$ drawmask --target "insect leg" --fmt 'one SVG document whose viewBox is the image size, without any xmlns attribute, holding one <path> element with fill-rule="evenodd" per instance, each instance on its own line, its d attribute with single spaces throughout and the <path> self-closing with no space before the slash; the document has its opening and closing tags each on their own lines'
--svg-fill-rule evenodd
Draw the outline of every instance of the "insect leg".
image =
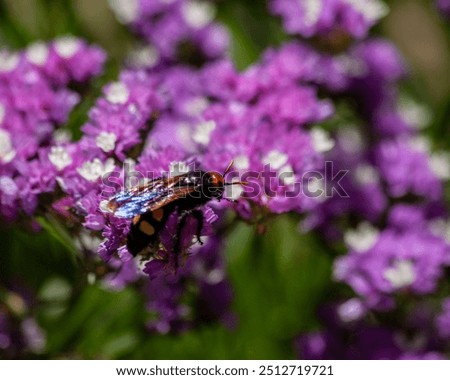
<svg viewBox="0 0 450 380">
<path fill-rule="evenodd" d="M 191 215 L 195 218 L 197 222 L 197 226 L 196 235 L 197 242 L 203 245 L 203 241 L 201 239 L 201 235 L 204 223 L 204 219 L 203 214 L 201 210 L 196 209 L 191 211 Z"/>
<path fill-rule="evenodd" d="M 189 213 L 184 213 L 181 217 L 177 225 L 177 231 L 175 237 L 174 248 L 174 252 L 175 269 L 178 269 L 178 257 L 180 253 L 181 249 L 181 234 L 184 227 L 186 223 Z"/>
<path fill-rule="evenodd" d="M 181 252 L 181 235 L 186 223 L 189 216 L 191 216 L 195 218 L 197 222 L 196 238 L 199 243 L 203 245 L 201 238 L 201 234 L 203 227 L 204 222 L 202 210 L 195 209 L 186 211 L 182 214 L 177 226 L 177 230 L 175 238 L 174 249 L 175 259 L 175 263 L 176 269 L 178 266 L 178 257 Z"/>
</svg>

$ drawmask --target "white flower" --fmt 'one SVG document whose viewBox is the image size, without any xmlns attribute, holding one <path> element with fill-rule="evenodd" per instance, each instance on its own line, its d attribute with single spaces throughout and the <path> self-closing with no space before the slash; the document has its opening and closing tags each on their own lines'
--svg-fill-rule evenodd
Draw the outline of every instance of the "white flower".
<svg viewBox="0 0 450 380">
<path fill-rule="evenodd" d="M 209 102 L 208 101 L 205 97 L 196 97 L 187 102 L 184 107 L 186 113 L 191 116 L 197 116 L 202 114 L 204 110 L 208 107 Z"/>
<path fill-rule="evenodd" d="M 293 168 L 289 163 L 278 170 L 280 177 L 285 185 L 291 185 L 295 183 L 296 177 L 295 179 L 295 174 Z"/>
<path fill-rule="evenodd" d="M 183 3 L 182 9 L 182 13 L 185 20 L 187 24 L 193 28 L 198 29 L 202 28 L 208 25 L 214 19 L 216 10 L 214 6 L 210 3 L 201 1 L 191 0 Z"/>
<path fill-rule="evenodd" d="M 34 64 L 38 66 L 43 66 L 47 61 L 49 55 L 49 51 L 48 47 L 44 42 L 40 41 L 34 43 L 27 48 L 26 53 L 27 60 Z"/>
<path fill-rule="evenodd" d="M 151 45 L 147 45 L 133 50 L 130 54 L 129 59 L 130 65 L 139 68 L 150 68 L 154 66 L 159 60 L 160 56 L 158 50 Z"/>
<path fill-rule="evenodd" d="M 322 0 L 298 0 L 300 5 L 301 5 L 304 13 L 303 16 L 304 21 L 307 26 L 312 26 L 318 22 L 321 12 L 323 4 L 322 5 Z"/>
<path fill-rule="evenodd" d="M 364 148 L 364 144 L 363 137 L 357 127 L 353 126 L 354 127 L 343 127 L 339 129 L 338 134 L 339 145 L 348 153 L 356 153 L 361 152 Z"/>
<path fill-rule="evenodd" d="M 314 148 L 317 152 L 322 153 L 329 151 L 334 147 L 335 143 L 335 142 L 330 136 L 328 132 L 318 127 L 314 127 L 311 131 L 311 136 Z"/>
<path fill-rule="evenodd" d="M 428 225 L 430 230 L 433 235 L 438 236 L 444 238 L 446 242 L 450 244 L 450 221 L 446 220 L 442 218 L 438 218 L 430 221 Z"/>
<path fill-rule="evenodd" d="M 6 131 L 2 129 L 0 129 L 0 160 L 4 162 L 5 163 L 11 162 L 14 157 L 15 157 L 16 153 L 16 152 L 13 147 L 12 144 L 9 132 Z"/>
<path fill-rule="evenodd" d="M 234 158 L 233 166 L 238 170 L 246 170 L 248 169 L 250 165 L 249 158 L 245 155 L 238 155 L 238 156 Z"/>
<path fill-rule="evenodd" d="M 56 146 L 52 147 L 48 156 L 49 159 L 52 164 L 59 170 L 61 170 L 68 166 L 72 163 L 72 158 L 65 148 L 61 146 Z"/>
<path fill-rule="evenodd" d="M 109 6 L 113 11 L 120 23 L 128 24 L 134 22 L 138 18 L 139 14 L 139 0 L 108 0 Z"/>
<path fill-rule="evenodd" d="M 110 213 L 113 211 L 108 207 L 109 201 L 107 200 L 101 200 L 99 204 L 99 209 L 104 213 Z"/>
<path fill-rule="evenodd" d="M 409 139 L 409 146 L 413 149 L 422 152 L 426 153 L 430 153 L 431 151 L 431 142 L 427 137 L 423 136 L 416 136 Z"/>
<path fill-rule="evenodd" d="M 18 54 L 7 52 L 9 51 L 0 51 L 0 72 L 10 72 L 14 70 L 20 62 L 20 58 Z"/>
<path fill-rule="evenodd" d="M 54 133 L 54 138 L 55 142 L 62 144 L 63 143 L 68 143 L 71 139 L 72 135 L 71 132 L 63 129 L 56 129 Z"/>
<path fill-rule="evenodd" d="M 96 138 L 96 145 L 100 148 L 105 152 L 110 152 L 114 150 L 116 144 L 117 138 L 117 137 L 114 133 L 102 131 Z"/>
<path fill-rule="evenodd" d="M 361 77 L 367 74 L 368 70 L 367 64 L 361 59 L 355 58 L 356 57 L 351 57 L 347 54 L 341 54 L 336 57 L 336 61 L 339 67 L 343 72 L 349 76 L 356 77 Z"/>
<path fill-rule="evenodd" d="M 337 307 L 337 313 L 342 322 L 352 322 L 360 319 L 364 316 L 365 312 L 365 308 L 360 300 L 356 298 L 352 298 L 344 302 Z"/>
<path fill-rule="evenodd" d="M 416 272 L 414 266 L 412 262 L 408 260 L 396 260 L 392 266 L 384 271 L 383 276 L 386 280 L 390 282 L 391 286 L 395 289 L 400 289 L 413 284 L 416 278 Z"/>
<path fill-rule="evenodd" d="M 367 21 L 371 22 L 375 22 L 388 14 L 389 10 L 388 6 L 384 2 L 377 0 L 342 0 L 350 5 L 364 17 Z"/>
<path fill-rule="evenodd" d="M 93 182 L 107 173 L 112 171 L 114 168 L 114 160 L 111 158 L 107 159 L 105 163 L 103 164 L 100 159 L 96 158 L 94 160 L 85 162 L 81 167 L 77 169 L 78 173 L 84 178 L 89 181 Z"/>
<path fill-rule="evenodd" d="M 211 134 L 216 127 L 216 123 L 215 122 L 211 120 L 212 121 L 206 121 L 198 125 L 193 135 L 192 139 L 197 143 L 202 145 L 206 145 L 209 143 Z"/>
<path fill-rule="evenodd" d="M 418 129 L 421 129 L 428 125 L 431 120 L 432 116 L 430 109 L 424 105 L 418 103 L 414 100 L 410 98 L 402 96 L 399 101 L 398 109 L 401 116 L 408 124 Z"/>
<path fill-rule="evenodd" d="M 262 161 L 264 165 L 270 165 L 271 169 L 277 170 L 287 163 L 288 159 L 288 155 L 280 151 L 276 150 L 272 150 L 264 157 Z"/>
<path fill-rule="evenodd" d="M 55 50 L 58 55 L 62 58 L 69 59 L 73 57 L 78 51 L 80 47 L 80 41 L 76 37 L 70 36 L 65 36 L 59 38 L 55 40 L 54 45 Z"/>
<path fill-rule="evenodd" d="M 111 84 L 108 88 L 106 92 L 106 98 L 110 103 L 117 104 L 124 104 L 128 101 L 129 97 L 129 91 L 126 85 L 120 82 L 116 82 Z"/>
<path fill-rule="evenodd" d="M 326 193 L 325 180 L 322 178 L 313 177 L 308 179 L 307 186 L 308 194 L 318 202 L 321 203 L 325 201 L 326 197 Z"/>
<path fill-rule="evenodd" d="M 224 196 L 226 199 L 235 200 L 239 199 L 244 191 L 244 189 L 242 185 L 237 184 L 235 185 L 230 185 L 225 187 L 225 192 Z"/>
<path fill-rule="evenodd" d="M 7 176 L 0 176 L 0 191 L 5 195 L 13 197 L 17 196 L 19 190 L 16 184 L 13 179 Z"/>
<path fill-rule="evenodd" d="M 446 180 L 450 179 L 450 154 L 446 152 L 438 152 L 431 155 L 429 159 L 429 163 L 430 167 L 433 172 L 438 178 L 442 180 Z"/>
<path fill-rule="evenodd" d="M 361 164 L 357 166 L 355 173 L 355 178 L 358 183 L 364 185 L 368 184 L 377 183 L 379 179 L 379 174 L 377 170 L 372 166 L 368 164 Z"/>
<path fill-rule="evenodd" d="M 349 230 L 345 232 L 344 236 L 344 240 L 348 247 L 358 252 L 364 252 L 372 248 L 377 241 L 379 236 L 379 231 L 369 223 L 365 222 L 361 222 L 358 226 L 356 230 Z"/>
</svg>

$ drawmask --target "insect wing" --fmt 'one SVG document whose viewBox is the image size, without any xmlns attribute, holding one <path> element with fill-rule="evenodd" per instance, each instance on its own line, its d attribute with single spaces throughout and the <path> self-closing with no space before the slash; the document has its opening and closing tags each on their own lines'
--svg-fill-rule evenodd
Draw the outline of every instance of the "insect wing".
<svg viewBox="0 0 450 380">
<path fill-rule="evenodd" d="M 184 175 L 167 178 L 159 178 L 151 181 L 145 185 L 139 186 L 120 192 L 110 199 L 108 203 L 108 208 L 113 212 L 115 216 L 122 218 L 131 218 L 149 211 L 153 211 L 181 197 L 186 195 L 195 188 L 191 186 L 177 186 Z"/>
</svg>

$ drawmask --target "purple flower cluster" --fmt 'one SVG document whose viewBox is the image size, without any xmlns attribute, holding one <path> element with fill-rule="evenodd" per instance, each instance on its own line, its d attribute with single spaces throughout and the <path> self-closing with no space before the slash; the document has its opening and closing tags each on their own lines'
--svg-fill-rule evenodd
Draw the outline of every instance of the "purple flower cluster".
<svg viewBox="0 0 450 380">
<path fill-rule="evenodd" d="M 326 326 L 326 330 L 319 332 L 311 332 L 303 335 L 296 340 L 295 344 L 299 358 L 310 360 L 391 360 L 395 359 L 408 360 L 441 360 L 446 358 L 440 352 L 445 345 L 445 340 L 436 341 L 433 335 L 427 331 L 425 320 L 421 326 L 402 326 L 392 327 L 375 325 L 369 318 L 364 318 L 365 311 L 360 301 L 356 299 L 350 299 L 339 304 L 326 306 L 321 312 L 321 320 Z"/>
<path fill-rule="evenodd" d="M 138 261 L 125 249 L 130 221 L 112 215 L 105 207 L 108 198 L 116 192 L 147 178 L 157 178 L 165 173 L 176 174 L 188 170 L 190 163 L 196 163 L 204 170 L 223 172 L 229 163 L 234 160 L 232 177 L 248 173 L 252 186 L 231 185 L 226 196 L 237 202 L 211 202 L 203 211 L 205 224 L 201 235 L 210 235 L 213 230 L 212 223 L 229 208 L 233 208 L 241 218 L 263 223 L 270 214 L 292 211 L 302 212 L 313 207 L 318 201 L 303 194 L 289 198 L 285 192 L 295 189 L 309 171 L 323 168 L 323 153 L 332 148 L 333 140 L 319 127 L 309 128 L 329 118 L 334 111 L 331 101 L 319 97 L 316 85 L 343 88 L 339 66 L 308 47 L 294 44 L 266 52 L 262 61 L 239 73 L 229 60 L 220 60 L 206 64 L 200 68 L 177 65 L 148 69 L 130 69 L 122 71 L 118 80 L 105 86 L 103 93 L 89 113 L 89 119 L 82 127 L 83 137 L 78 141 L 51 141 L 46 152 L 52 169 L 45 172 L 63 193 L 53 204 L 52 211 L 63 217 L 79 220 L 90 233 L 88 239 L 79 236 L 79 243 L 85 248 L 95 249 L 115 274 L 107 274 L 103 281 L 109 286 L 120 288 L 130 283 L 148 282 L 149 309 L 159 316 L 149 325 L 157 331 L 180 330 L 192 317 L 177 309 L 178 301 L 186 290 L 186 283 L 194 281 L 197 285 L 201 300 L 207 298 L 211 301 L 204 307 L 218 319 L 230 320 L 229 312 L 225 306 L 214 305 L 214 293 L 232 294 L 225 278 L 212 285 L 208 273 L 225 271 L 217 255 L 218 249 L 205 249 L 189 256 L 196 232 L 196 218 L 189 218 L 180 236 L 182 255 L 175 253 L 173 247 L 178 221 L 176 215 L 170 218 L 160 235 L 161 247 L 141 272 Z M 268 182 L 260 176 L 267 165 L 277 177 Z M 206 261 L 217 260 L 212 268 L 198 272 L 197 267 Z M 97 250 L 88 240 L 103 238 Z M 334 69 L 334 79 L 326 80 L 327 69 Z M 170 274 L 180 261 L 184 265 L 174 274 Z M 292 63 L 299 64 L 294 71 Z"/>
<path fill-rule="evenodd" d="M 335 39 L 341 35 L 347 35 L 357 39 L 366 37 L 370 28 L 377 23 L 377 21 L 387 13 L 387 7 L 381 0 L 309 0 L 300 1 L 292 0 L 270 0 L 270 7 L 271 12 L 282 17 L 284 29 L 290 34 L 300 35 L 307 38 L 315 36 L 327 36 Z"/>
<path fill-rule="evenodd" d="M 421 295 L 434 293 L 439 285 L 439 281 L 443 276 L 445 267 L 450 264 L 450 244 L 441 237 L 434 234 L 426 227 L 431 223 L 423 219 L 420 209 L 409 206 L 399 205 L 392 209 L 387 227 L 381 233 L 368 225 L 362 226 L 357 230 L 346 235 L 351 251 L 345 256 L 336 261 L 334 274 L 336 278 L 349 284 L 365 301 L 368 306 L 380 309 L 394 307 L 393 296 L 402 297 L 411 293 Z M 410 228 L 406 223 L 413 224 Z"/>
<path fill-rule="evenodd" d="M 151 330 L 159 333 L 180 332 L 192 327 L 200 321 L 207 321 L 218 320 L 231 328 L 235 319 L 230 310 L 230 306 L 232 298 L 232 291 L 226 276 L 224 263 L 218 253 L 221 249 L 221 240 L 215 237 L 210 237 L 203 247 L 198 248 L 180 269 L 178 273 L 166 275 L 158 266 L 162 265 L 154 261 L 149 262 L 144 270 L 153 279 L 146 283 L 147 308 L 149 312 L 147 327 Z M 186 301 L 196 299 L 195 308 Z"/>
<path fill-rule="evenodd" d="M 225 29 L 214 21 L 214 4 L 197 0 L 109 0 L 116 15 L 145 41 L 143 47 L 131 54 L 128 68 L 122 70 L 117 80 L 107 84 L 89 113 L 79 141 L 74 141 L 60 129 L 81 97 L 73 89 L 101 72 L 105 57 L 101 50 L 72 37 L 63 37 L 49 44 L 36 43 L 20 53 L 0 52 L 0 212 L 5 219 L 14 220 L 22 212 L 33 216 L 39 206 L 58 220 L 67 222 L 79 248 L 91 258 L 94 252 L 108 265 L 103 284 L 117 290 L 129 285 L 140 289 L 145 293 L 149 330 L 159 333 L 181 332 L 203 321 L 218 320 L 232 327 L 235 319 L 230 310 L 232 291 L 220 253 L 224 237 L 219 233 L 227 213 L 259 226 L 267 223 L 272 215 L 290 212 L 305 216 L 303 228 L 321 232 L 331 242 L 346 247 L 348 252 L 335 260 L 334 278 L 350 287 L 357 296 L 325 311 L 323 332 L 304 334 L 297 342 L 302 357 L 309 359 L 366 358 L 438 358 L 449 335 L 449 301 L 439 299 L 440 309 L 431 308 L 433 316 L 425 318 L 432 330 L 418 346 L 406 344 L 400 326 L 378 326 L 365 318 L 369 311 L 379 316 L 415 306 L 441 290 L 444 274 L 450 263 L 449 222 L 443 199 L 443 181 L 450 179 L 450 167 L 446 154 L 433 151 L 431 144 L 416 131 L 427 123 L 427 113 L 399 91 L 399 83 L 407 74 L 407 66 L 393 45 L 381 39 L 365 38 L 370 29 L 387 10 L 379 0 L 271 0 L 270 11 L 282 17 L 286 32 L 308 38 L 355 41 L 337 54 L 320 52 L 306 41 L 291 41 L 276 49 L 268 47 L 259 60 L 240 73 L 225 55 L 229 37 Z M 196 168 L 223 173 L 232 161 L 227 183 L 238 177 L 244 184 L 228 186 L 225 197 L 235 202 L 212 201 L 202 208 L 204 247 L 196 246 L 197 220 L 189 216 L 180 232 L 178 214 L 173 212 L 158 235 L 159 241 L 151 257 L 136 258 L 125 248 L 131 221 L 114 215 L 107 206 L 109 198 L 117 192 L 159 177 L 177 175 Z M 334 170 L 348 171 L 340 184 L 346 193 L 327 193 L 326 161 L 332 161 Z M 175 234 L 181 249 L 175 249 Z"/>
<path fill-rule="evenodd" d="M 449 156 L 444 152 L 434 152 L 430 142 L 417 131 L 429 123 L 429 115 L 426 110 L 400 92 L 399 84 L 408 71 L 405 63 L 395 47 L 385 40 L 372 38 L 364 39 L 369 29 L 384 12 L 381 2 L 319 1 L 304 1 L 274 0 L 269 4 L 273 13 L 281 15 L 286 32 L 304 37 L 337 38 L 339 31 L 358 40 L 345 51 L 335 55 L 319 54 L 305 54 L 308 50 L 301 41 L 289 44 L 284 59 L 291 71 L 300 70 L 312 63 L 316 73 L 306 79 L 328 92 L 351 100 L 351 116 L 341 120 L 338 111 L 332 121 L 337 128 L 334 135 L 335 144 L 324 158 L 333 162 L 334 169 L 348 172 L 340 183 L 347 195 L 336 194 L 312 205 L 302 225 L 303 230 L 317 229 L 334 244 L 344 242 L 349 252 L 335 260 L 334 279 L 350 286 L 358 297 L 347 301 L 337 310 L 344 313 L 342 322 L 324 320 L 327 330 L 300 336 L 298 343 L 302 357 L 307 359 L 366 358 L 437 358 L 446 348 L 444 344 L 434 345 L 433 336 L 446 337 L 448 319 L 447 304 L 443 301 L 441 313 L 433 306 L 428 323 L 437 327 L 429 333 L 429 345 L 417 350 L 398 345 L 395 328 L 367 324 L 363 319 L 369 309 L 378 313 L 401 313 L 401 307 L 415 307 L 418 300 L 425 300 L 445 289 L 445 274 L 450 262 L 450 242 L 448 236 L 448 214 L 443 201 L 444 182 L 450 178 Z M 302 64 L 296 64 L 295 55 L 301 49 L 305 58 Z M 348 344 L 354 333 L 359 338 Z M 327 310 L 332 316 L 336 312 Z M 369 345 L 365 339 L 373 340 Z"/>
<path fill-rule="evenodd" d="M 207 60 L 223 57 L 229 44 L 229 34 L 223 26 L 214 21 L 216 10 L 212 2 L 197 0 L 175 0 L 171 1 L 159 0 L 110 0 L 109 4 L 120 21 L 127 25 L 146 41 L 146 45 L 136 50 L 131 56 L 132 63 L 141 66 L 150 67 L 162 62 L 185 62 L 197 64 Z"/>
<path fill-rule="evenodd" d="M 37 43 L 18 53 L 6 51 L 1 51 L 0 66 L 0 198 L 0 212 L 6 220 L 15 220 L 20 212 L 30 215 L 36 210 L 39 194 L 51 192 L 55 189 L 55 174 L 58 166 L 54 166 L 51 145 L 65 140 L 64 130 L 56 130 L 67 121 L 69 113 L 79 101 L 79 95 L 68 87 L 75 82 L 81 84 L 101 72 L 105 56 L 100 48 L 86 45 L 82 40 L 67 36 L 58 39 L 49 44 Z"/>
<path fill-rule="evenodd" d="M 445 17 L 446 19 L 450 19 L 450 1 L 448 0 L 436 0 L 435 2 L 437 8 L 444 18 Z"/>
</svg>

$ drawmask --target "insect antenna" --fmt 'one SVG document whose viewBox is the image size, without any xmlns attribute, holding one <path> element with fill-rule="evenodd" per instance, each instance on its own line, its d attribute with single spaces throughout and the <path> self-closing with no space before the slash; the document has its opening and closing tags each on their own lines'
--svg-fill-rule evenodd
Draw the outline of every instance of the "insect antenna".
<svg viewBox="0 0 450 380">
<path fill-rule="evenodd" d="M 247 185 L 250 183 L 247 181 L 239 181 L 235 182 L 225 182 L 224 184 L 225 186 L 238 185 Z"/>
<path fill-rule="evenodd" d="M 224 176 L 229 172 L 234 162 L 234 160 L 232 159 L 227 167 L 224 172 L 223 175 Z"/>
</svg>

